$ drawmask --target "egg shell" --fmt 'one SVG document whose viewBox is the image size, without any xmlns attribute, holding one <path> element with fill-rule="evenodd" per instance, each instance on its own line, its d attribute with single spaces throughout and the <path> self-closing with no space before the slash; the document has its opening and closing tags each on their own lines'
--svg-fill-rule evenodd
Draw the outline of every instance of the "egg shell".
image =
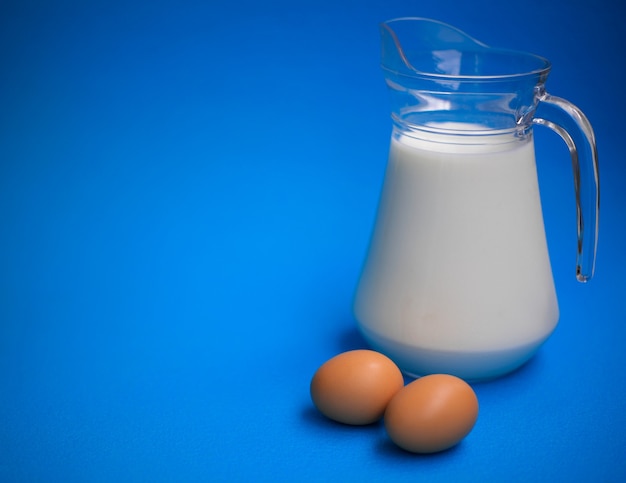
<svg viewBox="0 0 626 483">
<path fill-rule="evenodd" d="M 388 404 L 384 417 L 385 428 L 392 441 L 400 447 L 410 452 L 419 453 L 434 453 L 450 448 L 462 440 L 473 428 L 477 420 L 479 407 L 477 398 L 472 388 L 460 378 L 445 374 L 435 374 L 422 377 L 408 384 L 396 394 Z"/>
<path fill-rule="evenodd" d="M 389 400 L 404 386 L 404 380 L 401 372 L 392 360 L 380 353 L 369 350 L 353 350 L 338 355 L 325 362 L 317 371 L 311 381 L 310 389 L 311 399 L 320 412 L 329 418 L 342 423 L 353 425 L 364 425 L 373 423 L 382 418 Z"/>
</svg>

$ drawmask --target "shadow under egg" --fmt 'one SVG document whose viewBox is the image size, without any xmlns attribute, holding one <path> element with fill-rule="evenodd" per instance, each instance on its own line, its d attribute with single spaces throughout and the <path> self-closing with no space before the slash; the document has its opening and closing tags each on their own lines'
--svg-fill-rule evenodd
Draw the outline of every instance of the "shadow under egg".
<svg viewBox="0 0 626 483">
<path fill-rule="evenodd" d="M 351 425 L 333 420 L 325 416 L 312 405 L 303 407 L 300 415 L 303 422 L 308 426 L 338 433 L 351 433 L 356 432 L 380 433 L 383 429 L 382 419 L 373 423 L 365 425 Z"/>
<path fill-rule="evenodd" d="M 414 453 L 401 448 L 394 443 L 385 432 L 385 437 L 379 439 L 375 447 L 375 450 L 378 455 L 387 459 L 395 461 L 422 461 L 426 460 L 431 461 L 436 461 L 445 458 L 447 458 L 460 451 L 463 444 L 463 441 L 447 449 L 432 453 Z"/>
</svg>

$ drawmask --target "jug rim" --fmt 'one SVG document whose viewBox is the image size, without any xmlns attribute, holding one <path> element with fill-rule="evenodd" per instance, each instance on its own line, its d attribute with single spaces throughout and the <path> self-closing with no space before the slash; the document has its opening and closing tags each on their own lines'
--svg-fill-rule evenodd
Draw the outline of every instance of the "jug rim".
<svg viewBox="0 0 626 483">
<path fill-rule="evenodd" d="M 408 72 L 403 72 L 399 69 L 385 65 L 384 56 L 380 66 L 385 70 L 395 74 L 410 77 L 418 77 L 440 81 L 448 80 L 457 82 L 462 81 L 478 82 L 483 81 L 500 81 L 517 79 L 530 76 L 547 76 L 551 69 L 551 62 L 544 57 L 528 52 L 511 49 L 503 49 L 490 47 L 467 34 L 463 31 L 447 23 L 440 21 L 423 17 L 414 17 L 409 16 L 390 19 L 380 23 L 381 31 L 385 31 L 391 36 L 396 50 L 403 64 L 408 68 Z M 435 24 L 459 35 L 472 48 L 463 50 L 467 52 L 478 53 L 487 53 L 491 55 L 507 56 L 511 58 L 515 57 L 535 63 L 537 67 L 511 72 L 480 75 L 464 74 L 453 74 L 437 72 L 429 72 L 415 68 L 408 59 L 404 49 L 401 44 L 396 33 L 391 26 L 394 22 L 417 21 Z"/>
</svg>

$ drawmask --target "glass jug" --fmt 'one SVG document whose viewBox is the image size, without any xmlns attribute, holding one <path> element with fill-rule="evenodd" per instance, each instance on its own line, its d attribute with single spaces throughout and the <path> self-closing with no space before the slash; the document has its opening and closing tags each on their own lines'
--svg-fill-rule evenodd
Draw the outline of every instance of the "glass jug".
<svg viewBox="0 0 626 483">
<path fill-rule="evenodd" d="M 556 328 L 559 312 L 545 235 L 535 163 L 533 125 L 550 127 L 564 139 L 571 153 L 578 215 L 578 248 L 576 274 L 579 281 L 589 281 L 594 270 L 598 225 L 599 185 L 597 157 L 593 130 L 583 113 L 569 102 L 548 94 L 544 86 L 551 67 L 546 59 L 530 54 L 490 48 L 449 25 L 427 19 L 403 18 L 382 23 L 382 68 L 391 94 L 393 127 L 387 168 L 372 238 L 355 295 L 354 312 L 361 332 L 372 347 L 390 356 L 406 374 L 417 376 L 433 373 L 450 373 L 471 381 L 493 378 L 512 371 L 527 361 Z"/>
</svg>

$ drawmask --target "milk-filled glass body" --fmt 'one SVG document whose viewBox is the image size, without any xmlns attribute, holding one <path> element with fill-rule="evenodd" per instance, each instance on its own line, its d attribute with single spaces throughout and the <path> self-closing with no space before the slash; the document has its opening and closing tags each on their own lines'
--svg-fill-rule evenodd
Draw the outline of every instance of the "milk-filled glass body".
<svg viewBox="0 0 626 483">
<path fill-rule="evenodd" d="M 491 378 L 510 372 L 528 360 L 552 332 L 558 322 L 559 312 L 544 230 L 533 142 L 533 125 L 548 125 L 563 137 L 570 150 L 574 174 L 578 213 L 577 278 L 586 282 L 594 270 L 599 192 L 595 142 L 589 122 L 575 106 L 544 91 L 551 64 L 537 55 L 491 49 L 454 28 L 435 21 L 411 18 L 390 21 L 381 25 L 383 54 L 382 66 L 391 95 L 393 125 L 387 169 L 371 241 L 356 292 L 354 310 L 360 330 L 373 347 L 390 356 L 407 374 L 451 373 L 472 381 Z"/>
</svg>

